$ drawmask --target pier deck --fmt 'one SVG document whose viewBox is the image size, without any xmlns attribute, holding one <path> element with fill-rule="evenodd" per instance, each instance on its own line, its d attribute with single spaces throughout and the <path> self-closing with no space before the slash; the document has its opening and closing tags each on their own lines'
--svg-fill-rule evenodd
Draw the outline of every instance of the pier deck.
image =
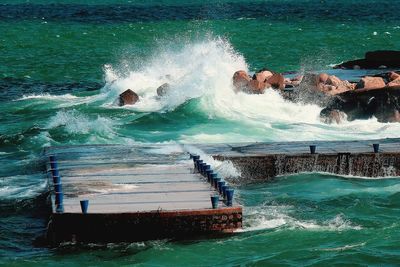
<svg viewBox="0 0 400 267">
<path fill-rule="evenodd" d="M 156 150 L 163 147 L 150 147 L 136 146 L 129 147 L 117 145 L 53 147 L 46 148 L 44 152 L 51 193 L 52 217 L 48 233 L 51 240 L 56 243 L 73 240 L 93 242 L 100 241 L 108 242 L 113 241 L 136 241 L 150 239 L 183 237 L 190 238 L 197 234 L 231 232 L 241 227 L 242 210 L 240 206 L 228 206 L 221 200 L 217 209 L 212 208 L 210 195 L 219 193 L 208 183 L 206 178 L 194 170 L 193 163 L 188 157 L 188 153 L 166 153 Z M 56 155 L 63 196 L 63 211 L 57 210 L 51 166 L 49 159 L 50 155 Z M 89 200 L 88 212 L 83 215 L 80 204 L 80 200 Z"/>
<path fill-rule="evenodd" d="M 305 172 L 323 172 L 342 175 L 347 175 L 363 177 L 396 177 L 400 176 L 400 138 L 393 138 L 391 139 L 349 141 L 318 141 L 296 142 L 282 142 L 238 144 L 200 145 L 197 147 L 207 153 L 213 155 L 215 159 L 231 161 L 236 168 L 240 171 L 242 181 L 248 182 L 272 179 L 277 176 Z M 310 151 L 310 145 L 316 145 L 316 153 L 311 155 Z M 379 152 L 375 153 L 373 149 L 373 144 L 379 144 Z"/>
</svg>

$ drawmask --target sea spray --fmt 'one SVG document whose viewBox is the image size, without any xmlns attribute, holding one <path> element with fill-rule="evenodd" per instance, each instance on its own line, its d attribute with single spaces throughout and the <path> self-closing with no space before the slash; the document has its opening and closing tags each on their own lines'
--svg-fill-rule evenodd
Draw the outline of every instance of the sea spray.
<svg viewBox="0 0 400 267">
<path fill-rule="evenodd" d="M 244 58 L 234 51 L 229 42 L 219 38 L 202 41 L 187 44 L 180 50 L 163 48 L 155 52 L 152 58 L 144 65 L 137 69 L 121 74 L 121 72 L 110 65 L 104 67 L 106 84 L 102 90 L 111 99 L 107 102 L 110 106 L 114 103 L 113 99 L 128 88 L 133 90 L 139 94 L 141 99 L 138 104 L 131 107 L 133 110 L 145 112 L 152 111 L 166 111 L 171 110 L 184 103 L 189 99 L 201 97 L 205 95 L 213 95 L 216 90 L 221 90 L 225 87 L 231 88 L 231 78 L 233 73 L 238 69 L 247 69 Z M 170 84 L 170 89 L 166 95 L 162 97 L 157 97 L 156 88 L 165 83 Z M 154 105 L 156 100 L 159 105 Z"/>
<path fill-rule="evenodd" d="M 47 126 L 50 129 L 59 127 L 63 127 L 68 133 L 73 134 L 82 134 L 95 133 L 101 135 L 113 135 L 114 133 L 113 127 L 116 125 L 109 119 L 98 116 L 94 119 L 90 119 L 87 115 L 82 114 L 75 110 L 63 111 L 57 111 L 56 115 L 51 118 Z"/>
</svg>

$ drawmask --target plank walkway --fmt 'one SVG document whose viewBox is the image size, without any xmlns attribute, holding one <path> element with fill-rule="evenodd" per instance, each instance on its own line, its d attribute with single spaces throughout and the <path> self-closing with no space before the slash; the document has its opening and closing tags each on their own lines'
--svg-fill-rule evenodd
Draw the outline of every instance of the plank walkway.
<svg viewBox="0 0 400 267">
<path fill-rule="evenodd" d="M 188 159 L 188 154 L 184 153 L 172 155 L 166 155 L 147 152 L 145 157 L 150 159 L 150 165 L 143 155 L 143 150 L 134 147 L 128 148 L 117 145 L 113 146 L 88 146 L 66 147 L 54 147 L 46 148 L 45 156 L 56 155 L 64 194 L 64 213 L 81 213 L 80 200 L 89 199 L 89 213 L 115 213 L 136 212 L 158 210 L 211 209 L 210 195 L 218 193 L 210 185 L 203 176 L 194 172 L 192 161 Z M 50 169 L 50 165 L 48 161 L 47 168 L 49 184 L 53 185 Z M 55 213 L 54 196 L 53 196 L 52 207 Z M 226 207 L 224 203 L 220 202 L 221 207 Z"/>
</svg>

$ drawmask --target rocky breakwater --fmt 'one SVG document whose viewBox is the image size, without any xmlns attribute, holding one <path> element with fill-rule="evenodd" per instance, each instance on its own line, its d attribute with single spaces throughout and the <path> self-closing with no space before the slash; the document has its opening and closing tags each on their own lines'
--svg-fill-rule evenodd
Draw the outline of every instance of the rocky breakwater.
<svg viewBox="0 0 400 267">
<path fill-rule="evenodd" d="M 363 119 L 367 119 L 375 116 L 379 122 L 400 122 L 400 75 L 396 72 L 390 72 L 384 74 L 378 75 L 382 77 L 371 77 L 367 76 L 362 78 L 356 85 L 355 89 L 343 92 L 332 97 L 325 108 L 321 112 L 321 117 L 327 122 L 331 122 L 333 117 L 338 113 L 345 114 L 348 120 Z"/>
<path fill-rule="evenodd" d="M 269 88 L 278 90 L 282 94 L 284 98 L 294 102 L 311 103 L 320 105 L 323 108 L 320 115 L 322 121 L 326 123 L 340 123 L 344 120 L 367 119 L 375 116 L 381 122 L 400 122 L 400 104 L 399 100 L 400 90 L 400 74 L 396 72 L 390 72 L 381 74 L 374 77 L 368 76 L 363 77 L 357 82 L 352 82 L 324 73 L 309 73 L 289 79 L 278 73 L 263 69 L 256 73 L 252 77 L 242 70 L 235 72 L 232 79 L 234 90 L 252 94 L 262 94 Z"/>
</svg>

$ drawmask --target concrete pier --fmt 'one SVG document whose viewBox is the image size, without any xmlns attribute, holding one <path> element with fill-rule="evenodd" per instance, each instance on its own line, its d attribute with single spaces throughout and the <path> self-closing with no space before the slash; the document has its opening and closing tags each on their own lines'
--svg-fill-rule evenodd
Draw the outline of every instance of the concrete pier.
<svg viewBox="0 0 400 267">
<path fill-rule="evenodd" d="M 400 176 L 400 139 L 394 139 L 369 140 L 355 141 L 327 141 L 305 142 L 286 142 L 238 144 L 203 145 L 197 146 L 206 152 L 212 154 L 216 160 L 229 160 L 241 173 L 240 179 L 245 182 L 269 180 L 276 176 L 305 172 L 323 172 L 342 175 L 347 175 L 365 177 L 393 177 Z M 310 151 L 310 145 L 316 145 L 316 153 L 311 155 Z M 373 148 L 373 144 L 379 144 L 379 152 L 375 153 Z"/>
<path fill-rule="evenodd" d="M 45 148 L 43 155 L 49 182 L 50 198 L 52 213 L 48 229 L 48 240 L 54 244 L 66 241 L 101 242 L 137 241 L 166 238 L 192 238 L 197 235 L 228 233 L 240 228 L 242 224 L 242 209 L 239 205 L 227 206 L 220 197 L 219 208 L 213 209 L 210 196 L 219 193 L 208 183 L 206 178 L 195 171 L 188 153 L 163 153 L 163 146 L 142 146 L 95 145 L 91 146 L 51 147 Z M 80 204 L 81 200 L 88 200 L 88 213 L 83 213 Z M 54 177 L 54 167 L 58 170 L 60 183 Z M 62 193 L 57 192 L 61 188 Z"/>
</svg>

